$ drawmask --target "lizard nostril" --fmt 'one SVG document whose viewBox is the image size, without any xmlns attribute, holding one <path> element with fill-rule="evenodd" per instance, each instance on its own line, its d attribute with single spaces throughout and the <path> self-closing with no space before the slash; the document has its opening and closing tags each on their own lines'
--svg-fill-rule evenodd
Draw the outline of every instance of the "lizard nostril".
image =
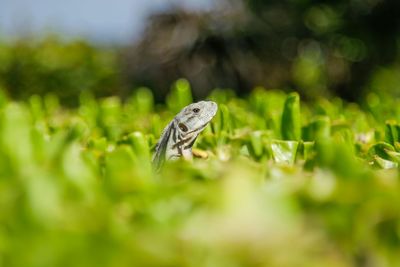
<svg viewBox="0 0 400 267">
<path fill-rule="evenodd" d="M 179 123 L 178 126 L 180 129 L 181 130 L 184 132 L 187 132 L 188 130 L 187 126 L 185 124 L 181 123 Z"/>
</svg>

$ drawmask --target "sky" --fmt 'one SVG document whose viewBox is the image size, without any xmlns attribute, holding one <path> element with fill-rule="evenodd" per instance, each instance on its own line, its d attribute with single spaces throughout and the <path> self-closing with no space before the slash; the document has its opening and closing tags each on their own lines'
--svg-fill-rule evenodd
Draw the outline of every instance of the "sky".
<svg viewBox="0 0 400 267">
<path fill-rule="evenodd" d="M 123 43 L 131 41 L 138 38 L 144 27 L 147 16 L 154 12 L 161 11 L 172 6 L 178 5 L 190 9 L 196 10 L 200 9 L 202 10 L 212 8 L 214 0 L 149 0 L 81 0 L 0 0 L 0 36 L 13 37 L 25 34 L 44 34 L 52 32 L 56 32 L 68 37 L 84 37 L 95 41 Z"/>
</svg>

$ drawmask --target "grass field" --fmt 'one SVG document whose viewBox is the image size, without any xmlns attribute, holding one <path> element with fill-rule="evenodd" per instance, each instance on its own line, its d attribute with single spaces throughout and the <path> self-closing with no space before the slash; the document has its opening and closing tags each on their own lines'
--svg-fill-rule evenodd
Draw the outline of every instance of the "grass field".
<svg viewBox="0 0 400 267">
<path fill-rule="evenodd" d="M 208 97 L 218 103 L 220 111 L 198 139 L 194 147 L 204 158 L 195 158 L 193 162 L 177 161 L 166 164 L 160 173 L 153 173 L 151 166 L 152 151 L 162 130 L 180 109 L 192 101 L 189 85 L 182 79 L 174 85 L 165 105 L 155 105 L 150 90 L 140 87 L 124 103 L 113 97 L 97 100 L 84 92 L 80 97 L 80 105 L 74 109 L 63 108 L 55 96 L 32 96 L 27 102 L 12 102 L 3 93 L 0 98 L 0 266 L 10 267 L 81 266 L 342 266 L 400 266 L 400 187 L 398 167 L 400 155 L 400 111 L 395 99 L 384 99 L 371 93 L 363 106 L 346 103 L 339 99 L 323 99 L 310 103 L 301 103 L 298 94 L 257 89 L 246 98 L 239 98 L 229 91 L 215 91 Z"/>
</svg>

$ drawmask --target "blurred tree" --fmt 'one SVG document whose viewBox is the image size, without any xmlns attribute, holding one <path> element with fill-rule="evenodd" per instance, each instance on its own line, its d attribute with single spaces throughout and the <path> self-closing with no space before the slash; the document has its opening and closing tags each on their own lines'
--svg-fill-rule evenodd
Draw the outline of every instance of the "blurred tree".
<svg viewBox="0 0 400 267">
<path fill-rule="evenodd" d="M 34 94 L 44 95 L 50 93 L 57 95 L 61 99 L 64 104 L 77 104 L 80 92 L 89 91 L 97 96 L 102 96 L 114 94 L 118 94 L 121 87 L 118 81 L 116 54 L 115 50 L 100 49 L 80 40 L 64 43 L 56 36 L 49 36 L 41 40 L 22 39 L 14 43 L 6 43 L 0 44 L 0 86 L 5 88 L 12 98 L 25 99 Z"/>
<path fill-rule="evenodd" d="M 389 65 L 398 60 L 400 29 L 400 2 L 393 0 L 312 1 L 302 0 L 270 1 L 256 0 L 233 0 L 221 2 L 221 7 L 205 14 L 193 13 L 177 10 L 154 15 L 150 18 L 148 27 L 139 43 L 122 52 L 123 72 L 126 79 L 131 85 L 144 85 L 157 90 L 159 99 L 163 99 L 171 83 L 182 76 L 191 82 L 195 97 L 204 97 L 213 87 L 232 88 L 242 94 L 259 85 L 269 88 L 277 87 L 286 88 L 291 87 L 300 91 L 307 97 L 314 97 L 323 94 L 335 94 L 350 100 L 356 100 L 366 92 L 371 75 L 381 66 Z"/>
<path fill-rule="evenodd" d="M 213 11 L 197 13 L 176 9 L 152 15 L 141 39 L 130 46 L 119 49 L 98 48 L 83 41 L 62 42 L 59 38 L 52 36 L 39 40 L 28 38 L 9 43 L 0 43 L 0 85 L 14 98 L 27 98 L 33 94 L 43 95 L 49 93 L 57 95 L 63 103 L 76 104 L 81 91 L 88 91 L 96 96 L 118 95 L 129 97 L 131 88 L 145 86 L 153 89 L 157 101 L 164 101 L 172 84 L 180 78 L 185 78 L 190 82 L 194 99 L 205 98 L 213 88 L 232 88 L 239 94 L 245 94 L 257 86 L 299 91 L 308 100 L 324 95 L 337 95 L 348 100 L 361 100 L 369 92 L 400 96 L 400 2 L 393 0 L 335 0 L 331 1 L 301 0 L 266 1 L 258 0 L 221 0 Z"/>
</svg>

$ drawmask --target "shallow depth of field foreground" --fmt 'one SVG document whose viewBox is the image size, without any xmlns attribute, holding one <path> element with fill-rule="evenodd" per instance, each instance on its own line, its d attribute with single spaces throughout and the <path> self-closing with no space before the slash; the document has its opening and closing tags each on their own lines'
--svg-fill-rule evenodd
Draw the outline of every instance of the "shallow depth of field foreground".
<svg viewBox="0 0 400 267">
<path fill-rule="evenodd" d="M 303 104 L 297 94 L 256 89 L 247 98 L 238 98 L 230 91 L 213 91 L 208 98 L 219 104 L 218 114 L 200 135 L 194 147 L 197 157 L 191 162 L 180 160 L 167 163 L 158 174 L 152 172 L 151 155 L 162 130 L 181 108 L 192 102 L 190 87 L 185 80 L 178 80 L 168 94 L 167 105 L 154 105 L 152 92 L 140 87 L 123 103 L 116 97 L 93 99 L 90 94 L 81 93 L 79 107 L 66 109 L 59 105 L 57 97 L 50 94 L 43 97 L 33 96 L 25 101 L 13 102 L 3 94 L 0 99 L 0 266 L 83 266 L 315 266 L 400 266 L 400 187 L 398 167 L 400 160 L 400 125 L 392 118 L 400 118 L 400 110 L 396 101 L 371 94 L 363 107 L 346 103 L 337 98 L 330 100 L 323 99 Z"/>
</svg>

